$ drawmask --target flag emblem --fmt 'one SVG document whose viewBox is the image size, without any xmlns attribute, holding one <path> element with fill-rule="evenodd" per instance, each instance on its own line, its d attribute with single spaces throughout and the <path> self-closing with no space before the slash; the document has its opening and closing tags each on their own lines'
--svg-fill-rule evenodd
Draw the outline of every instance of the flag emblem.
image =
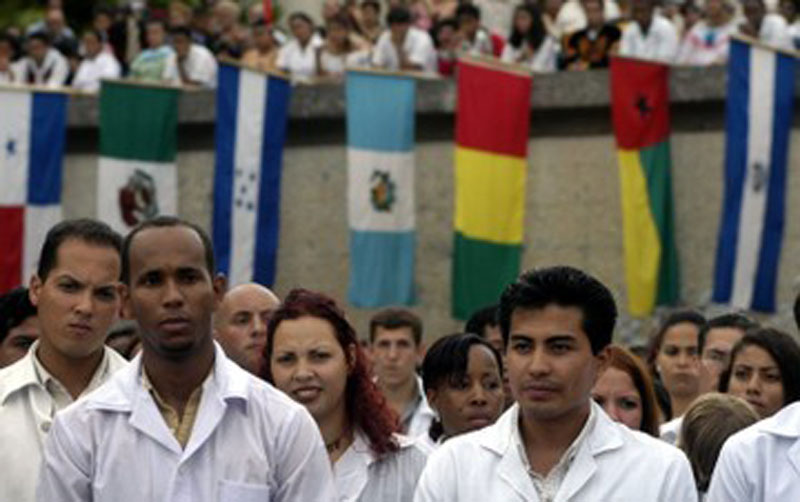
<svg viewBox="0 0 800 502">
<path fill-rule="evenodd" d="M 155 218 L 159 214 L 157 198 L 157 190 L 155 181 L 152 176 L 140 169 L 136 169 L 128 179 L 127 183 L 119 191 L 119 208 L 124 222 L 131 227 L 136 225 L 141 222 Z"/>
<path fill-rule="evenodd" d="M 391 212 L 395 202 L 396 183 L 392 180 L 390 172 L 386 171 L 375 170 L 370 178 L 371 184 L 370 192 L 372 205 L 375 210 L 381 212 Z"/>
</svg>

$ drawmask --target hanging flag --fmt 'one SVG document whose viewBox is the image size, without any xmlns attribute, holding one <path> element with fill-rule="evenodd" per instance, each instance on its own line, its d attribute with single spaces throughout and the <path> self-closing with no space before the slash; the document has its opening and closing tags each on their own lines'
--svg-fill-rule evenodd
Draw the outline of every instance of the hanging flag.
<svg viewBox="0 0 800 502">
<path fill-rule="evenodd" d="M 774 312 L 777 276 L 784 226 L 788 150 L 792 118 L 796 62 L 794 57 L 759 45 L 752 45 L 739 39 L 732 39 L 728 69 L 725 176 L 725 193 L 717 249 L 713 294 L 713 301 L 745 309 Z"/>
<path fill-rule="evenodd" d="M 0 293 L 26 283 L 37 267 L 40 250 L 48 229 L 61 220 L 62 169 L 66 127 L 66 112 L 67 94 L 53 92 L 39 92 L 24 88 L 15 89 L 3 88 L 0 92 Z"/>
<path fill-rule="evenodd" d="M 452 312 L 457 319 L 466 319 L 477 309 L 497 302 L 504 287 L 519 275 L 524 233 L 525 190 L 527 171 L 527 152 L 530 120 L 531 76 L 529 72 L 508 66 L 467 59 L 459 60 L 455 162 L 455 230 L 452 272 Z"/>
<path fill-rule="evenodd" d="M 226 275 L 231 285 L 254 281 L 270 287 L 275 282 L 280 216 L 280 192 L 283 150 L 290 94 L 290 83 L 284 78 L 227 64 L 221 64 L 218 79 L 216 137 L 216 160 L 214 186 L 213 239 L 220 272 Z"/>
<path fill-rule="evenodd" d="M 655 305 L 675 304 L 679 297 L 679 278 L 678 259 L 675 241 L 671 173 L 669 95 L 668 88 L 669 66 L 662 64 L 626 58 L 611 58 L 611 83 L 612 115 L 618 153 L 621 188 L 625 266 L 629 311 L 632 316 L 641 317 L 651 313 Z"/>
<path fill-rule="evenodd" d="M 350 255 L 349 300 L 355 306 L 369 308 L 401 304 L 408 305 L 414 302 L 415 227 L 414 164 L 415 99 L 416 87 L 414 78 L 395 75 L 349 71 L 346 80 L 348 153 L 348 217 L 350 228 Z"/>
<path fill-rule="evenodd" d="M 100 96 L 100 153 L 97 190 L 97 216 L 123 235 L 140 222 L 162 215 L 175 215 L 177 211 L 177 172 L 175 163 L 178 89 L 173 87 L 162 87 L 119 81 L 103 81 Z"/>
</svg>

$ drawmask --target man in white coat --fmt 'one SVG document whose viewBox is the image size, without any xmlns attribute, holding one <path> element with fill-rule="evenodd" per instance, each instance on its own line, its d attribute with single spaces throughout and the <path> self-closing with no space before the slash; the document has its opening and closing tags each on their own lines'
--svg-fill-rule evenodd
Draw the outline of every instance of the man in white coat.
<svg viewBox="0 0 800 502">
<path fill-rule="evenodd" d="M 793 403 L 771 417 L 755 424 L 729 438 L 724 445 L 714 470 L 708 493 L 707 502 L 762 502 L 795 501 L 800 500 L 800 403 Z"/>
<path fill-rule="evenodd" d="M 38 502 L 112 501 L 121 502 L 215 502 L 272 501 L 334 502 L 335 498 L 330 464 L 318 428 L 305 408 L 229 360 L 212 338 L 212 315 L 223 296 L 224 278 L 216 276 L 211 240 L 201 228 L 173 217 L 158 217 L 134 228 L 123 243 L 122 278 L 128 289 L 124 294 L 124 311 L 140 323 L 143 351 L 128 368 L 117 373 L 105 386 L 57 416 L 47 441 L 37 494 Z"/>
<path fill-rule="evenodd" d="M 591 400 L 591 388 L 607 360 L 607 346 L 611 341 L 617 313 L 613 297 L 603 284 L 579 270 L 567 266 L 528 271 L 506 289 L 501 298 L 498 316 L 506 348 L 510 387 L 517 401 L 495 424 L 478 431 L 451 439 L 431 456 L 418 484 L 414 502 L 468 502 L 472 501 L 535 502 L 623 501 L 672 502 L 696 502 L 697 496 L 688 459 L 679 450 L 654 438 L 614 422 Z"/>
</svg>

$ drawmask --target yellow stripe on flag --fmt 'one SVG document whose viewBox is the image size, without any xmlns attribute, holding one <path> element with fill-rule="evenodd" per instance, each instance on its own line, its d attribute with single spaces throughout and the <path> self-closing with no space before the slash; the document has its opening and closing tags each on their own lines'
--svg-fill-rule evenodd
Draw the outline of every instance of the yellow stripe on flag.
<svg viewBox="0 0 800 502">
<path fill-rule="evenodd" d="M 523 239 L 526 173 L 527 169 L 527 159 L 518 157 L 488 153 L 457 146 L 455 153 L 455 177 L 456 189 L 455 228 L 466 237 L 504 244 L 521 244 Z"/>
<path fill-rule="evenodd" d="M 626 281 L 627 285 L 630 314 L 634 316 L 645 316 L 651 313 L 656 300 L 661 247 L 657 230 L 651 210 L 645 174 L 641 164 L 639 151 L 620 150 L 618 153 L 621 187 Z"/>
</svg>

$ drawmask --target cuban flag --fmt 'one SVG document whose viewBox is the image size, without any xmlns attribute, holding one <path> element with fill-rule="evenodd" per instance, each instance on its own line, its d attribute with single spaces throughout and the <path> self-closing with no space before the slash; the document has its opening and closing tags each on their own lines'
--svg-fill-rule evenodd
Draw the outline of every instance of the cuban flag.
<svg viewBox="0 0 800 502">
<path fill-rule="evenodd" d="M 234 285 L 253 281 L 270 287 L 275 281 L 280 219 L 280 192 L 283 150 L 290 94 L 290 85 L 287 79 L 222 63 L 218 77 L 216 139 L 216 159 L 214 184 L 213 241 L 218 262 L 218 270 L 227 276 L 230 284 Z"/>
<path fill-rule="evenodd" d="M 413 78 L 373 72 L 349 71 L 346 80 L 348 159 L 348 217 L 350 228 L 350 253 L 349 300 L 355 307 L 374 308 L 389 305 L 408 305 L 414 302 L 415 221 L 414 174 L 414 147 L 416 83 Z"/>
<path fill-rule="evenodd" d="M 51 92 L 34 92 L 25 88 L 0 90 L 0 293 L 26 283 L 37 267 L 40 249 L 47 231 L 61 219 L 61 203 L 62 169 L 66 119 L 66 94 Z"/>
<path fill-rule="evenodd" d="M 726 126 L 725 191 L 716 258 L 713 301 L 740 308 L 768 312 L 774 312 L 779 261 L 784 229 L 786 180 L 796 63 L 791 55 L 735 39 L 731 41 L 729 64 Z"/>
</svg>

